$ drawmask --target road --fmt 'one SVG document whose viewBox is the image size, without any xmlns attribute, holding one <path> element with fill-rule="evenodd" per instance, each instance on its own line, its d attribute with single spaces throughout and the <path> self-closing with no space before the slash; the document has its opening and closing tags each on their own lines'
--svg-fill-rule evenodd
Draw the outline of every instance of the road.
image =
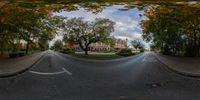
<svg viewBox="0 0 200 100">
<path fill-rule="evenodd" d="M 10 78 L 6 78 L 0 79 L 0 100 L 199 100 L 200 98 L 199 91 L 200 93 L 200 81 L 196 79 L 189 78 L 178 75 L 171 71 L 167 70 L 166 66 L 160 62 L 150 53 L 145 53 L 129 57 L 111 60 L 88 60 L 71 57 L 67 55 L 62 54 L 50 51 L 45 56 L 28 71 L 18 76 Z"/>
</svg>

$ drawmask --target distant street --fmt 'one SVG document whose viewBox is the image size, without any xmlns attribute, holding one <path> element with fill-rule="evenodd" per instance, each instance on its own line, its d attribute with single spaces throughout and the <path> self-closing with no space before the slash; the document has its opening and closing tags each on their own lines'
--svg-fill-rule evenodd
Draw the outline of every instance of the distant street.
<svg viewBox="0 0 200 100">
<path fill-rule="evenodd" d="M 153 54 L 147 52 L 143 54 L 135 55 L 135 56 L 111 60 L 92 60 L 75 58 L 70 56 L 51 51 L 49 51 L 33 68 L 22 74 L 16 77 L 10 78 L 6 78 L 0 79 L 0 100 L 199 100 L 200 96 L 199 94 L 200 90 L 200 80 L 184 77 L 177 74 L 168 70 L 165 65 L 160 62 L 155 58 Z"/>
</svg>

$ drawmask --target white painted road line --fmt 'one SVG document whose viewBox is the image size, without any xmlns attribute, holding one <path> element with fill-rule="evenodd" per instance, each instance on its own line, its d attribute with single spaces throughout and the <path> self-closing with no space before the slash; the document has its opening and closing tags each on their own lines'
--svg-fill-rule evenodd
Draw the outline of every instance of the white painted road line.
<svg viewBox="0 0 200 100">
<path fill-rule="evenodd" d="M 65 72 L 69 75 L 71 76 L 73 74 L 64 68 L 62 68 L 64 71 Z"/>
<path fill-rule="evenodd" d="M 64 73 L 67 73 L 65 71 L 55 72 L 51 73 L 47 73 L 45 72 L 46 73 L 42 72 L 30 71 L 28 72 L 41 75 L 56 75 Z"/>
<path fill-rule="evenodd" d="M 47 72 L 43 72 L 29 71 L 29 72 L 34 74 L 43 75 L 56 75 L 66 73 L 71 76 L 73 74 L 64 68 L 63 69 L 62 67 L 63 71 L 57 72 L 53 72 L 49 73 Z"/>
</svg>

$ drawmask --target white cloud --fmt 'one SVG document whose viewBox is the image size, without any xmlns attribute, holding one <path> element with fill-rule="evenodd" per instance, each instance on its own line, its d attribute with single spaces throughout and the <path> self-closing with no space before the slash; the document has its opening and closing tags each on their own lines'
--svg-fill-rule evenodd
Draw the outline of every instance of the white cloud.
<svg viewBox="0 0 200 100">
<path fill-rule="evenodd" d="M 54 42 L 57 40 L 62 40 L 63 38 L 64 37 L 60 35 L 56 35 L 54 39 L 53 40 L 49 42 L 49 45 L 50 47 L 53 46 Z"/>
<path fill-rule="evenodd" d="M 90 12 L 88 12 L 82 8 L 78 9 L 80 10 L 69 12 L 65 12 L 55 13 L 55 15 L 57 15 L 64 16 L 69 18 L 78 17 L 82 17 L 85 19 L 83 20 L 91 21 L 95 19 L 96 18 L 107 18 L 115 22 L 115 30 L 112 34 L 117 38 L 133 40 L 136 39 L 141 39 L 141 29 L 139 25 L 139 23 L 143 18 L 138 17 L 140 16 L 138 15 L 144 13 L 141 11 L 136 10 L 138 9 L 133 9 L 126 11 L 121 11 L 117 9 L 122 8 L 124 7 L 121 5 L 116 5 L 114 6 L 108 7 L 102 11 L 103 12 L 97 14 L 93 14 Z"/>
</svg>

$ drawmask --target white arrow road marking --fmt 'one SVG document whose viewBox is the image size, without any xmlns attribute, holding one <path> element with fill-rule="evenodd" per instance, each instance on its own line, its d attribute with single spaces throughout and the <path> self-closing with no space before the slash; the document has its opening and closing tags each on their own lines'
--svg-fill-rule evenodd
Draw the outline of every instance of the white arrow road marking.
<svg viewBox="0 0 200 100">
<path fill-rule="evenodd" d="M 69 75 L 71 76 L 73 74 L 67 70 L 63 67 L 62 69 L 65 71 L 63 72 L 65 72 Z"/>
<path fill-rule="evenodd" d="M 30 71 L 28 71 L 35 74 L 44 75 L 55 75 L 65 73 L 64 71 L 57 72 L 49 73 L 44 72 L 46 73 L 42 72 Z"/>
<path fill-rule="evenodd" d="M 73 74 L 64 68 L 63 69 L 62 67 L 63 71 L 57 72 L 47 73 L 49 72 L 41 72 L 31 71 L 28 72 L 41 75 L 56 75 L 66 73 L 71 76 Z"/>
</svg>

